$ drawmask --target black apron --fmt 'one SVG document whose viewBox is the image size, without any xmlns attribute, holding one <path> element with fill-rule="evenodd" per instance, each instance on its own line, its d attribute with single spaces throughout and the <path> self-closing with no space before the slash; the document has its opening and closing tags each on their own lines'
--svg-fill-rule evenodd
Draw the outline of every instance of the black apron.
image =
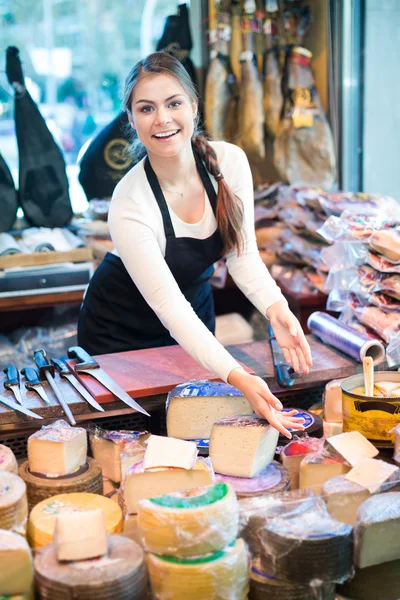
<svg viewBox="0 0 400 600">
<path fill-rule="evenodd" d="M 108 253 L 92 277 L 80 312 L 78 324 L 78 344 L 93 355 L 172 345 L 177 343 L 171 336 L 139 291 L 119 257 Z M 149 183 L 161 211 L 166 239 L 165 260 L 180 289 L 197 315 L 213 334 L 215 330 L 215 314 L 210 279 L 214 270 L 213 264 L 222 257 L 223 243 L 218 229 L 208 238 L 203 240 L 186 237 L 176 237 L 167 204 L 156 176 L 146 156 L 144 168 Z M 196 166 L 215 215 L 217 196 L 204 164 L 194 151 Z"/>
</svg>

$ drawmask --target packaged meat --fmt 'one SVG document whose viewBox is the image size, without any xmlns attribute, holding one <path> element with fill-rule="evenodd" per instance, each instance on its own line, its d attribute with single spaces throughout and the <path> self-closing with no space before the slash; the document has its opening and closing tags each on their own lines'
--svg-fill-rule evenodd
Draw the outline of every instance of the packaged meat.
<svg viewBox="0 0 400 600">
<path fill-rule="evenodd" d="M 386 295 L 380 292 L 375 292 L 369 296 L 369 302 L 375 306 L 379 308 L 384 312 L 400 312 L 400 300 Z"/>
<path fill-rule="evenodd" d="M 382 273 L 400 273 L 400 261 L 393 261 L 381 255 L 369 252 L 367 258 L 368 264 L 378 271 Z"/>
<path fill-rule="evenodd" d="M 389 343 L 393 335 L 398 331 L 400 331 L 400 313 L 387 313 L 374 306 L 353 305 L 352 307 L 355 315 L 359 321 L 377 332 L 383 340 Z"/>
<path fill-rule="evenodd" d="M 281 259 L 294 264 L 301 265 L 307 265 L 323 271 L 327 271 L 327 267 L 321 258 L 321 251 L 323 247 L 319 242 L 312 242 L 295 234 L 288 230 L 285 230 L 281 236 L 281 246 L 278 250 L 278 255 Z"/>
<path fill-rule="evenodd" d="M 389 229 L 387 230 L 382 230 L 374 232 L 371 236 L 369 242 L 373 249 L 390 259 L 396 261 L 400 261 L 400 230 L 396 229 Z"/>
<path fill-rule="evenodd" d="M 279 210 L 279 216 L 284 222 L 294 233 L 299 234 L 308 235 L 321 241 L 324 240 L 317 231 L 323 226 L 324 221 L 314 212 L 307 208 L 299 206 L 294 207 L 286 208 Z"/>
</svg>

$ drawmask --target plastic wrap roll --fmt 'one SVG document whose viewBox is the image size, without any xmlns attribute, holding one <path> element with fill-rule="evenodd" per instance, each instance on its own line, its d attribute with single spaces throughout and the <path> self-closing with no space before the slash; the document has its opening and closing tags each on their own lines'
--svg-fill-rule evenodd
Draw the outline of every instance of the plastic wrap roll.
<svg viewBox="0 0 400 600">
<path fill-rule="evenodd" d="M 365 356 L 372 356 L 375 365 L 381 362 L 385 359 L 385 350 L 383 344 L 379 341 L 357 331 L 347 325 L 327 314 L 320 312 L 315 312 L 310 315 L 307 324 L 308 328 L 312 334 L 318 337 L 324 342 L 348 355 L 361 363 Z"/>
</svg>

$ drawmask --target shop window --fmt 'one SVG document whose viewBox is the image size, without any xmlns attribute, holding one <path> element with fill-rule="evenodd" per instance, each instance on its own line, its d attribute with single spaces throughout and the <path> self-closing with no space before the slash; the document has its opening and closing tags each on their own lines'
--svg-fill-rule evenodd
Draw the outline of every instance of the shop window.
<svg viewBox="0 0 400 600">
<path fill-rule="evenodd" d="M 0 48 L 3 52 L 3 64 L 5 64 L 5 50 L 10 44 L 19 48 L 27 86 L 32 96 L 37 103 L 51 131 L 64 153 L 70 185 L 70 193 L 74 212 L 79 213 L 87 208 L 86 198 L 77 180 L 79 169 L 77 159 L 82 146 L 102 128 L 113 119 L 120 109 L 123 85 L 126 75 L 137 60 L 155 49 L 158 40 L 162 33 L 166 16 L 176 13 L 177 0 L 3 0 L 0 4 Z M 3 67 L 0 71 L 0 149 L 18 185 L 18 156 L 14 131 L 13 108 L 13 91 L 6 78 Z"/>
</svg>

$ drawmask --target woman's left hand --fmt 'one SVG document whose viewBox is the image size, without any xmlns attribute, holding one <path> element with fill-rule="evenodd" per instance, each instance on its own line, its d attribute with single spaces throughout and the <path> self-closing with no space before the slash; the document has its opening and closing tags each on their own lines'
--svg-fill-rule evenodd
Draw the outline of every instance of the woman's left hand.
<svg viewBox="0 0 400 600">
<path fill-rule="evenodd" d="M 299 322 L 290 310 L 285 300 L 274 302 L 267 310 L 267 316 L 273 329 L 276 339 L 284 354 L 286 362 L 291 365 L 296 372 L 302 371 L 307 374 L 311 365 L 312 367 L 312 360 L 310 347 L 302 330 Z"/>
</svg>

